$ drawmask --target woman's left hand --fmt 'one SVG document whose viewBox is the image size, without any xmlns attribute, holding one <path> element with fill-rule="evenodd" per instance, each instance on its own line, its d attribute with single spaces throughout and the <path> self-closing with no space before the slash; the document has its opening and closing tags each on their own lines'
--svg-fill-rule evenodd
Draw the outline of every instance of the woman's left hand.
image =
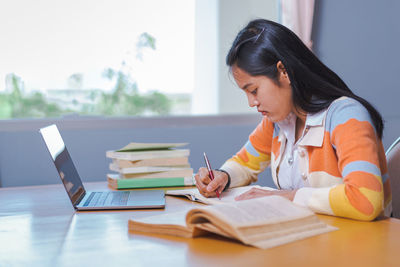
<svg viewBox="0 0 400 267">
<path fill-rule="evenodd" d="M 257 188 L 253 188 L 236 197 L 235 196 L 235 200 L 242 200 L 255 198 L 273 195 L 278 195 L 286 198 L 290 200 L 291 201 L 293 201 L 295 195 L 297 190 L 268 190 Z"/>
</svg>

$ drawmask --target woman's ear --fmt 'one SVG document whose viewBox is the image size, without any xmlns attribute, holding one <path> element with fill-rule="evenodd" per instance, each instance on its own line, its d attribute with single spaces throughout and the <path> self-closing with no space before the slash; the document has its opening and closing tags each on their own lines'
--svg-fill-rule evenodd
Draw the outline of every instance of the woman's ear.
<svg viewBox="0 0 400 267">
<path fill-rule="evenodd" d="M 284 82 L 290 85 L 291 83 L 286 70 L 285 67 L 281 61 L 278 61 L 277 66 L 279 80 L 280 82 Z"/>
<path fill-rule="evenodd" d="M 282 74 L 287 75 L 287 73 L 285 67 L 281 61 L 278 61 L 277 64 L 277 70 Z"/>
</svg>

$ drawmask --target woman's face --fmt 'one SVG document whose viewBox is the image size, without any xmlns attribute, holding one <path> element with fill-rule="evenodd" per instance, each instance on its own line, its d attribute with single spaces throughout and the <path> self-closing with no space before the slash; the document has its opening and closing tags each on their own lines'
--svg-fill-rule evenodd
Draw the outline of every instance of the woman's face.
<svg viewBox="0 0 400 267">
<path fill-rule="evenodd" d="M 288 116 L 291 111 L 295 112 L 292 100 L 292 90 L 290 85 L 290 81 L 285 71 L 279 69 L 279 62 L 278 65 L 278 73 L 279 85 L 269 78 L 265 76 L 252 76 L 235 65 L 232 69 L 233 76 L 237 84 L 245 93 L 248 99 L 248 103 L 250 107 L 256 107 L 258 111 L 264 116 L 267 116 L 270 121 L 275 122 L 283 120 Z"/>
</svg>

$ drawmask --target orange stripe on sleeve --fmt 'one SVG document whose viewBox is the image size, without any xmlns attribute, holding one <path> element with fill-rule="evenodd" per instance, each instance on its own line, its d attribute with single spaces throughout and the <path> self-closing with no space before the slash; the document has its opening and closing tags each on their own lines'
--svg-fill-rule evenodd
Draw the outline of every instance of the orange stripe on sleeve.
<svg viewBox="0 0 400 267">
<path fill-rule="evenodd" d="M 370 173 L 365 172 L 361 171 L 355 171 L 353 172 L 352 172 L 344 178 L 344 183 L 346 184 L 350 184 L 357 187 L 358 188 L 363 187 L 377 192 L 381 192 L 382 190 L 382 185 L 380 177 L 377 177 L 377 176 Z"/>
<path fill-rule="evenodd" d="M 380 212 L 382 208 L 381 204 L 374 200 L 379 197 L 380 193 L 376 193 L 373 195 L 369 194 L 371 198 L 371 200 L 358 188 L 354 186 L 342 184 L 335 187 L 330 190 L 330 205 L 334 214 L 339 216 L 363 220 L 371 220 L 375 218 Z M 373 203 L 377 205 L 375 208 Z"/>
<path fill-rule="evenodd" d="M 348 163 L 361 160 L 370 162 L 378 167 L 380 166 L 377 151 L 379 151 L 377 145 L 378 140 L 373 127 L 369 122 L 363 121 L 359 121 L 355 119 L 349 119 L 346 123 L 339 125 L 333 130 L 332 137 L 333 144 L 336 146 L 339 157 L 339 167 L 341 171 Z"/>
<path fill-rule="evenodd" d="M 237 154 L 238 157 L 244 162 L 248 162 L 249 160 L 249 159 L 247 155 L 246 149 L 243 146 L 240 151 Z"/>
<path fill-rule="evenodd" d="M 370 215 L 374 212 L 374 208 L 370 201 L 360 192 L 359 188 L 352 186 L 347 185 L 345 188 L 346 194 L 347 197 L 352 206 L 364 214 L 369 215 Z"/>
</svg>

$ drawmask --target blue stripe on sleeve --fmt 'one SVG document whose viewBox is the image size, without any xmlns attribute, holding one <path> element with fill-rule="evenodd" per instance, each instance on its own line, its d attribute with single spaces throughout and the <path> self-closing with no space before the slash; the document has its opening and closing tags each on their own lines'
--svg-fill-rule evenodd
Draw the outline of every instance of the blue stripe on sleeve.
<svg viewBox="0 0 400 267">
<path fill-rule="evenodd" d="M 355 161 L 350 163 L 345 166 L 342 172 L 342 176 L 344 177 L 348 175 L 350 173 L 356 171 L 360 171 L 367 172 L 373 174 L 377 176 L 381 176 L 381 172 L 379 168 L 375 165 L 369 162 L 365 161 Z"/>
<path fill-rule="evenodd" d="M 256 157 L 259 157 L 260 155 L 252 145 L 250 141 L 247 141 L 245 145 L 245 148 L 247 152 Z"/>
<path fill-rule="evenodd" d="M 328 127 L 330 134 L 332 134 L 332 132 L 338 125 L 346 123 L 349 119 L 355 119 L 359 121 L 367 121 L 373 126 L 373 124 L 367 109 L 363 105 L 357 101 L 348 97 L 347 99 L 337 101 L 333 103 L 329 110 L 327 115 L 326 124 Z"/>
</svg>

